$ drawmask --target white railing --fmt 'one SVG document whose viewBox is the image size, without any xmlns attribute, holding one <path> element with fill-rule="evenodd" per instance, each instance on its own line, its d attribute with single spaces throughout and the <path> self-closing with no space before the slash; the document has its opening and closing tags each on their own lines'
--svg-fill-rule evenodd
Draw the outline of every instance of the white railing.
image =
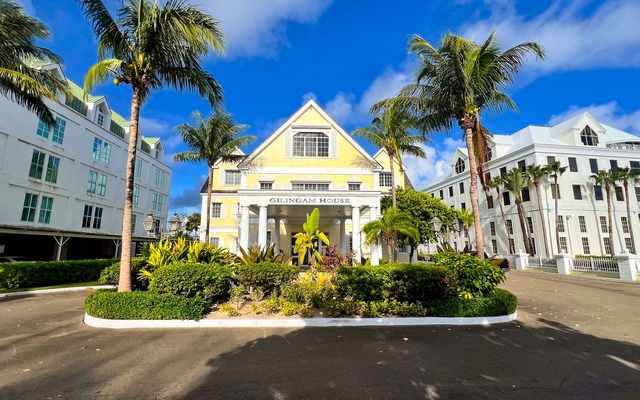
<svg viewBox="0 0 640 400">
<path fill-rule="evenodd" d="M 530 257 L 529 260 L 529 267 L 536 268 L 557 268 L 557 263 L 555 259 L 538 257 Z"/>
<path fill-rule="evenodd" d="M 605 146 L 608 148 L 618 149 L 625 150 L 640 150 L 640 144 L 634 143 L 610 143 Z"/>
<path fill-rule="evenodd" d="M 609 257 L 579 257 L 574 259 L 571 269 L 581 271 L 590 271 L 618 273 L 619 269 L 617 260 Z"/>
</svg>

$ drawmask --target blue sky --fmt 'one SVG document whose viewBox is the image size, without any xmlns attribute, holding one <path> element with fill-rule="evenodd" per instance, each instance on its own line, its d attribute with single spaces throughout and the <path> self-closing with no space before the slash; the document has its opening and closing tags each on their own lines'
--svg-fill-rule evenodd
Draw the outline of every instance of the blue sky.
<svg viewBox="0 0 640 400">
<path fill-rule="evenodd" d="M 299 108 L 305 99 L 313 98 L 348 131 L 369 123 L 368 109 L 375 101 L 392 96 L 413 77 L 413 60 L 404 48 L 409 34 L 418 34 L 435 45 L 443 34 L 449 32 L 480 41 L 495 29 L 505 47 L 528 41 L 538 42 L 547 48 L 547 59 L 527 65 L 510 92 L 521 112 L 485 117 L 484 122 L 493 133 L 510 134 L 529 124 L 552 124 L 587 110 L 602 122 L 640 136 L 640 96 L 637 89 L 640 76 L 640 3 L 636 0 L 589 1 L 585 0 L 548 1 L 472 0 L 386 0 L 193 0 L 222 22 L 222 28 L 227 36 L 228 50 L 224 59 L 213 55 L 205 64 L 224 87 L 227 110 L 241 123 L 252 126 L 247 132 L 258 137 L 256 144 L 244 150 L 249 152 Z M 142 128 L 145 136 L 161 136 L 167 148 L 167 160 L 173 167 L 171 211 L 199 211 L 199 190 L 206 176 L 206 165 L 174 164 L 169 157 L 184 149 L 172 127 L 189 120 L 192 110 L 209 111 L 207 103 L 196 96 L 164 91 L 153 95 L 142 109 Z M 52 41 L 47 45 L 65 59 L 67 77 L 81 84 L 86 71 L 96 60 L 96 47 L 92 31 L 73 0 L 18 0 L 28 12 L 44 21 L 52 32 Z M 432 143 L 426 145 L 428 160 L 406 160 L 409 175 L 417 188 L 421 189 L 440 174 L 448 172 L 450 159 L 455 148 L 463 145 L 459 131 L 432 135 Z M 107 94 L 111 106 L 125 117 L 129 115 L 131 89 L 110 84 L 96 89 L 95 94 Z M 119 1 L 105 0 L 108 7 L 115 8 Z M 372 154 L 376 150 L 362 143 Z"/>
</svg>

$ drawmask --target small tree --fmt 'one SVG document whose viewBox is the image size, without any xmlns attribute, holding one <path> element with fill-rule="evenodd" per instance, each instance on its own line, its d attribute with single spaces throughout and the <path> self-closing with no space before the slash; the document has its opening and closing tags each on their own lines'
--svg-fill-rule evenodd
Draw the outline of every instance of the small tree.
<svg viewBox="0 0 640 400">
<path fill-rule="evenodd" d="M 414 221 L 409 214 L 400 212 L 397 208 L 392 207 L 382 212 L 382 218 L 367 223 L 362 229 L 365 234 L 365 241 L 367 244 L 385 242 L 388 250 L 389 260 L 392 264 L 395 261 L 393 252 L 395 241 L 395 236 L 400 235 L 404 236 L 415 243 L 419 241 L 420 235 L 414 225 Z"/>
<path fill-rule="evenodd" d="M 299 253 L 299 262 L 302 263 L 307 252 L 309 252 L 310 266 L 315 271 L 316 259 L 321 262 L 322 258 L 321 254 L 314 248 L 314 241 L 320 239 L 325 245 L 329 246 L 330 244 L 329 240 L 324 233 L 319 230 L 320 213 L 318 208 L 315 208 L 311 214 L 307 214 L 307 220 L 303 225 L 303 232 L 299 232 L 294 236 L 296 240 L 294 247 L 294 253 Z"/>
<path fill-rule="evenodd" d="M 525 213 L 523 205 L 522 194 L 523 189 L 530 187 L 530 181 L 527 175 L 519 168 L 514 168 L 504 175 L 502 179 L 505 188 L 514 194 L 516 204 L 521 228 L 523 235 L 523 239 L 525 250 L 529 255 L 533 255 L 531 250 L 529 235 L 525 218 Z"/>
<path fill-rule="evenodd" d="M 631 218 L 630 202 L 628 186 L 629 186 L 629 181 L 633 181 L 637 180 L 640 176 L 640 170 L 636 169 L 632 169 L 628 167 L 620 168 L 616 171 L 616 181 L 622 182 L 624 188 L 626 207 L 628 224 L 631 242 L 631 249 L 628 249 L 634 254 L 638 254 L 637 251 L 633 229 L 633 222 Z"/>
<path fill-rule="evenodd" d="M 544 217 L 542 201 L 541 193 L 539 185 L 540 183 L 540 179 L 548 175 L 546 167 L 538 165 L 529 165 L 527 168 L 527 173 L 529 177 L 535 188 L 536 192 L 539 213 L 543 229 L 544 242 L 546 255 L 547 257 L 551 257 L 547 235 L 546 221 Z"/>
<path fill-rule="evenodd" d="M 197 212 L 196 212 L 188 216 L 185 228 L 186 230 L 189 234 L 193 234 L 193 232 L 199 229 L 201 222 L 201 214 Z"/>
<path fill-rule="evenodd" d="M 465 229 L 466 235 L 469 239 L 470 247 L 471 250 L 473 248 L 472 243 L 472 238 L 469 232 L 469 228 L 474 225 L 474 217 L 472 212 L 468 209 L 463 209 L 465 210 L 459 210 L 459 217 L 463 224 Z"/>
<path fill-rule="evenodd" d="M 555 202 L 555 222 L 556 240 L 557 250 L 559 254 L 560 252 L 559 227 L 558 208 L 559 190 L 558 181 L 559 177 L 565 173 L 567 168 L 566 166 L 562 167 L 559 161 L 555 161 L 545 167 L 549 176 L 554 179 L 554 186 L 555 190 L 554 194 Z"/>
<path fill-rule="evenodd" d="M 610 253 L 612 256 L 615 255 L 614 247 L 613 234 L 613 217 L 611 199 L 611 186 L 615 187 L 615 183 L 617 179 L 616 173 L 611 170 L 600 170 L 595 174 L 593 174 L 589 177 L 594 180 L 596 185 L 600 186 L 604 186 L 606 193 L 607 204 L 608 218 L 608 233 L 610 244 Z"/>
<path fill-rule="evenodd" d="M 501 176 L 497 176 L 486 182 L 487 187 L 495 189 L 497 201 L 498 201 L 501 213 L 501 215 L 507 236 L 509 241 L 511 240 L 511 235 L 508 224 L 506 218 L 502 201 L 502 197 L 501 195 L 500 188 L 503 183 L 503 180 Z"/>
</svg>

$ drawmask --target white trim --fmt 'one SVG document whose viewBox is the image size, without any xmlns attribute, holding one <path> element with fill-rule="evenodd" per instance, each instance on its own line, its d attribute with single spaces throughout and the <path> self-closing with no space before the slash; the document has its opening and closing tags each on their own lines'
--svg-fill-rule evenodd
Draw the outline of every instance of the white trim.
<svg viewBox="0 0 640 400">
<path fill-rule="evenodd" d="M 221 328 L 284 327 L 335 327 L 386 326 L 414 326 L 437 325 L 488 325 L 512 321 L 517 318 L 517 311 L 509 315 L 489 317 L 456 318 L 434 317 L 408 317 L 386 318 L 250 318 L 203 319 L 199 321 L 189 320 L 114 320 L 98 318 L 85 314 L 84 321 L 86 325 L 98 328 L 125 329 L 142 328 Z"/>
<path fill-rule="evenodd" d="M 28 291 L 14 292 L 4 293 L 0 293 L 0 298 L 8 297 L 29 295 L 46 294 L 56 293 L 77 291 L 94 290 L 116 288 L 116 286 L 114 285 L 100 285 L 96 286 L 76 287 L 48 289 Z"/>
</svg>

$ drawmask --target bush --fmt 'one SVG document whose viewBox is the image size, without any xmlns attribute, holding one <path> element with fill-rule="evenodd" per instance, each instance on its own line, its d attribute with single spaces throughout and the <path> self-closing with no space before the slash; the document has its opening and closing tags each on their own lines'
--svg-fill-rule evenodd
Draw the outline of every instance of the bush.
<svg viewBox="0 0 640 400">
<path fill-rule="evenodd" d="M 27 262 L 5 263 L 0 263 L 0 288 L 9 288 L 9 289 L 38 287 L 58 285 L 73 283 L 96 281 L 100 276 L 101 271 L 117 261 L 116 259 L 99 259 L 97 260 L 73 260 L 42 262 Z"/>
<path fill-rule="evenodd" d="M 389 264 L 391 265 L 364 267 L 343 267 L 338 270 L 338 277 L 335 284 L 337 292 L 340 297 L 352 296 L 355 300 L 369 302 L 390 299 L 412 303 L 441 299 L 456 295 L 457 291 L 457 283 L 454 274 L 447 269 L 423 264 Z"/>
<path fill-rule="evenodd" d="M 264 294 L 269 294 L 280 289 L 282 285 L 287 285 L 297 278 L 300 271 L 299 267 L 291 265 L 266 262 L 249 265 L 239 265 L 233 268 L 234 276 L 238 283 L 247 288 L 260 288 Z"/>
<path fill-rule="evenodd" d="M 417 256 L 417 259 L 420 261 L 426 261 L 430 259 L 430 254 L 419 253 Z"/>
<path fill-rule="evenodd" d="M 154 270 L 153 274 L 150 280 L 149 289 L 150 290 L 160 294 L 169 294 L 189 298 L 199 298 L 209 302 L 214 302 L 219 300 L 228 299 L 232 283 L 232 272 L 230 268 L 213 264 L 189 263 L 180 262 L 160 267 Z"/>
<path fill-rule="evenodd" d="M 147 268 L 147 262 L 145 257 L 136 257 L 131 259 L 131 281 L 133 290 L 146 290 L 148 286 L 148 281 L 139 279 L 139 275 L 142 270 L 143 269 Z M 118 261 L 105 268 L 100 274 L 99 280 L 101 284 L 115 285 L 119 285 L 119 279 L 121 263 L 122 262 Z"/>
<path fill-rule="evenodd" d="M 495 289 L 497 285 L 505 281 L 505 275 L 500 268 L 469 254 L 442 253 L 432 255 L 437 267 L 449 270 L 455 272 L 461 294 L 469 294 L 473 296 L 485 296 L 491 293 Z"/>
<path fill-rule="evenodd" d="M 462 298 L 452 298 L 441 301 L 434 302 L 427 305 L 429 314 L 440 317 L 471 317 L 498 316 L 511 314 L 516 311 L 517 305 L 517 299 L 515 295 L 503 289 L 495 289 L 492 293 L 485 297 L 477 297 L 468 299 Z"/>
<path fill-rule="evenodd" d="M 89 294 L 85 301 L 85 310 L 89 315 L 100 318 L 113 319 L 129 319 L 160 320 L 177 319 L 200 320 L 204 315 L 207 305 L 204 300 L 195 298 L 187 298 L 169 295 L 161 295 L 156 293 L 139 291 L 135 292 L 123 292 L 119 293 L 112 290 L 100 290 Z"/>
</svg>

